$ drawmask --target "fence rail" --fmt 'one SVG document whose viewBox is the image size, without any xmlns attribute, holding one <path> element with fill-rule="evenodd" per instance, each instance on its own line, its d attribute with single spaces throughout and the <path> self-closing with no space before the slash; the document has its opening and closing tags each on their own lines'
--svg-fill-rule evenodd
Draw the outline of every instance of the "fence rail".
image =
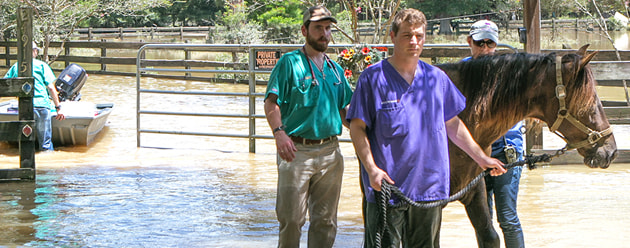
<svg viewBox="0 0 630 248">
<path fill-rule="evenodd" d="M 137 27 L 97 28 L 77 28 L 72 31 L 71 37 L 89 41 L 105 39 L 117 39 L 121 40 L 130 39 L 153 39 L 161 37 L 174 37 L 182 41 L 188 39 L 199 39 L 210 40 L 216 30 L 216 26 L 188 26 L 186 27 Z M 590 30 L 599 28 L 592 19 L 579 19 L 553 19 L 541 20 L 541 29 L 561 29 Z M 453 28 L 456 33 L 463 33 L 468 31 L 474 20 L 461 20 L 453 17 L 450 21 Z M 358 24 L 358 32 L 362 35 L 370 35 L 376 31 L 375 26 L 373 22 L 362 22 Z M 522 27 L 524 22 L 521 20 L 510 20 L 506 22 L 496 21 L 500 28 L 508 29 Z M 440 23 L 438 20 L 428 20 L 430 32 L 437 28 L 433 25 Z M 66 29 L 62 31 L 66 33 L 71 31 Z M 389 30 L 387 26 L 385 30 Z"/>
<path fill-rule="evenodd" d="M 181 135 L 210 136 L 242 138 L 249 138 L 249 152 L 256 152 L 256 139 L 272 139 L 271 135 L 257 135 L 256 128 L 256 119 L 263 119 L 264 115 L 256 114 L 256 99 L 265 95 L 256 92 L 257 74 L 270 74 L 270 69 L 256 69 L 256 51 L 267 51 L 271 49 L 284 52 L 298 49 L 303 45 L 224 45 L 202 44 L 148 44 L 143 46 L 138 50 L 136 58 L 137 101 L 136 110 L 136 124 L 137 146 L 142 146 L 142 133 Z M 201 51 L 209 52 L 229 50 L 231 51 L 248 52 L 248 60 L 243 70 L 229 70 L 230 73 L 247 75 L 249 87 L 249 91 L 245 93 L 241 92 L 222 92 L 224 93 L 147 89 L 142 86 L 142 79 L 154 73 L 159 72 L 210 73 L 226 73 L 225 70 L 210 69 L 206 68 L 196 69 L 186 68 L 170 69 L 154 68 L 150 66 L 152 60 L 147 58 L 147 53 L 156 50 Z M 142 108 L 142 101 L 145 94 L 168 94 L 191 95 L 220 96 L 229 96 L 248 97 L 248 115 L 242 115 L 219 113 L 199 113 L 195 112 L 189 113 L 166 111 L 148 110 Z M 143 128 L 142 121 L 144 115 L 159 115 L 170 116 L 170 115 L 216 117 L 230 117 L 248 120 L 248 135 L 236 134 L 201 132 L 192 132 L 175 130 L 171 126 L 169 130 Z M 463 45 L 426 45 L 427 49 L 460 47 Z M 178 64 L 182 61 L 163 59 L 160 65 L 171 65 L 170 60 L 181 66 L 187 64 Z M 517 53 L 517 49 L 501 44 L 502 49 Z M 343 49 L 351 45 L 330 45 L 331 49 Z M 372 45 L 392 49 L 394 45 L 388 44 Z M 340 140 L 346 142 L 350 140 Z"/>
<path fill-rule="evenodd" d="M 55 71 L 61 71 L 71 63 L 79 64 L 91 73 L 127 76 L 135 76 L 136 53 L 142 46 L 154 43 L 136 42 L 79 41 L 70 41 L 66 42 L 51 42 L 49 48 L 49 61 L 54 61 L 51 65 Z M 248 66 L 247 61 L 249 50 L 244 46 L 236 45 L 232 46 L 218 46 L 202 51 L 207 52 L 214 52 L 221 55 L 224 59 L 208 58 L 199 58 L 194 54 L 201 51 L 193 46 L 188 49 L 179 51 L 169 55 L 177 58 L 167 60 L 159 58 L 143 59 L 143 66 L 159 68 L 163 67 L 188 69 L 211 68 L 224 70 L 216 75 L 196 75 L 193 70 L 188 73 L 179 73 L 180 71 L 164 71 L 144 76 L 157 78 L 178 79 L 225 83 L 248 83 L 248 80 L 225 74 L 234 74 L 233 70 L 246 70 Z M 439 58 L 462 58 L 470 55 L 470 49 L 465 45 L 451 45 L 447 48 L 432 44 L 426 44 L 421 57 L 437 62 Z M 17 60 L 17 41 L 0 41 L 0 67 L 8 67 Z M 615 52 L 611 50 L 601 50 L 594 59 L 597 61 L 611 61 L 616 60 Z M 333 57 L 344 48 L 353 45 L 345 44 L 331 46 L 328 52 Z M 278 48 L 283 52 L 291 51 L 296 46 L 286 45 L 279 45 Z M 630 51 L 620 51 L 622 60 L 630 61 Z M 556 52 L 565 52 L 571 50 L 542 50 L 543 53 Z M 498 52 L 513 52 L 508 49 L 503 49 Z M 263 84 L 266 82 L 258 80 L 256 84 Z M 160 50 L 168 50 L 161 47 Z"/>
</svg>

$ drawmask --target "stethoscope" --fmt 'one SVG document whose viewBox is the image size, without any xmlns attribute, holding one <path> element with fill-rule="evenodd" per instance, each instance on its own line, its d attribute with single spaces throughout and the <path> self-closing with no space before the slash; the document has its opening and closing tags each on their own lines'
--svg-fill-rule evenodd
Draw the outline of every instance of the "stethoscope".
<svg viewBox="0 0 630 248">
<path fill-rule="evenodd" d="M 326 54 L 324 54 L 325 58 L 325 63 L 327 63 L 332 70 L 337 80 L 337 82 L 333 85 L 338 85 L 342 83 L 341 78 L 336 68 L 330 59 Z M 310 71 L 313 81 L 312 86 L 316 86 L 320 84 L 314 74 L 313 68 L 312 67 L 312 63 L 313 63 L 306 52 L 305 48 L 303 45 L 302 50 L 308 62 Z M 324 75 L 324 72 L 323 72 L 325 68 L 322 68 L 322 75 Z M 303 87 L 305 86 L 303 83 Z"/>
</svg>

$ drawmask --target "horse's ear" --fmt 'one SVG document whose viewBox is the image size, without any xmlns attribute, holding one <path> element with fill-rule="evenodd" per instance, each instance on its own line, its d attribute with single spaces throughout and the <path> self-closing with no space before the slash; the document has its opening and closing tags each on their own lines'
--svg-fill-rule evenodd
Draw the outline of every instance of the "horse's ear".
<svg viewBox="0 0 630 248">
<path fill-rule="evenodd" d="M 597 55 L 598 51 L 595 51 L 595 52 L 588 54 L 587 55 L 582 57 L 580 63 L 580 70 L 584 68 L 593 58 Z"/>
<path fill-rule="evenodd" d="M 587 55 L 586 54 L 587 49 L 590 45 L 591 44 L 587 44 L 578 49 L 577 54 L 583 57 Z"/>
</svg>

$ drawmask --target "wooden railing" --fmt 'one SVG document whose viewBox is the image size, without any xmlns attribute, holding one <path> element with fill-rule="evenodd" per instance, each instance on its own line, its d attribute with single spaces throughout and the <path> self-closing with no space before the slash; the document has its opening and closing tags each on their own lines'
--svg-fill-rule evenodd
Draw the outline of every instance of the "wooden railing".
<svg viewBox="0 0 630 248">
<path fill-rule="evenodd" d="M 81 28 L 75 29 L 71 36 L 71 37 L 89 41 L 105 39 L 117 39 L 121 40 L 130 39 L 153 39 L 161 37 L 176 37 L 181 41 L 182 41 L 188 38 L 193 39 L 203 39 L 207 40 L 211 38 L 216 27 L 210 26 L 197 26 L 195 27 L 144 27 L 124 28 L 120 27 L 116 28 Z M 64 32 L 68 32 L 71 30 L 64 30 Z"/>
<path fill-rule="evenodd" d="M 191 26 L 189 27 L 139 27 L 125 28 L 121 27 L 113 28 L 82 28 L 74 29 L 71 35 L 72 39 L 86 40 L 91 41 L 95 40 L 110 39 L 127 40 L 132 39 L 137 40 L 161 38 L 171 37 L 183 41 L 187 39 L 197 39 L 210 40 L 215 32 L 216 27 L 212 26 Z M 541 29 L 571 29 L 580 30 L 599 29 L 592 19 L 551 19 L 549 20 L 541 20 Z M 459 20 L 453 19 L 451 22 L 455 33 L 464 33 L 468 31 L 474 20 Z M 359 26 L 358 30 L 361 35 L 370 35 L 375 32 L 374 23 L 370 22 L 361 22 Z M 519 28 L 523 26 L 523 20 L 512 20 L 505 22 L 496 22 L 501 29 Z M 438 27 L 434 26 L 440 22 L 428 19 L 429 25 L 428 31 L 430 33 Z M 63 32 L 70 32 L 70 30 L 63 30 Z M 389 30 L 387 26 L 385 30 Z"/>
<path fill-rule="evenodd" d="M 139 48 L 148 43 L 142 42 L 118 42 L 96 41 L 69 41 L 64 43 L 60 42 L 50 42 L 49 52 L 49 61 L 54 61 L 51 65 L 53 69 L 58 71 L 62 70 L 71 63 L 76 63 L 82 66 L 90 73 L 130 76 L 135 76 L 136 54 Z M 239 48 L 232 48 L 220 50 L 206 51 L 212 54 L 207 57 L 221 57 L 223 60 L 198 59 L 194 57 L 195 50 L 180 51 L 176 54 L 169 54 L 179 59 L 166 61 L 158 58 L 146 60 L 147 66 L 161 67 L 210 68 L 225 68 L 226 70 L 247 69 L 248 50 Z M 462 58 L 470 55 L 470 49 L 462 45 L 462 47 L 440 48 L 425 47 L 421 56 L 436 62 L 438 58 Z M 185 79 L 214 82 L 229 83 L 247 83 L 247 80 L 214 75 L 195 76 L 194 74 L 162 74 L 149 75 L 160 78 Z M 8 67 L 17 60 L 17 41 L 0 41 L 0 67 Z M 613 61 L 617 59 L 613 50 L 604 50 L 599 52 L 595 58 L 596 61 Z M 621 51 L 621 58 L 625 61 L 630 61 L 630 51 Z M 329 49 L 330 56 L 335 59 L 339 49 Z M 564 52 L 568 50 L 543 50 L 542 53 L 557 52 Z M 508 49 L 503 49 L 498 52 L 513 52 Z M 619 83 L 611 82 L 613 84 L 619 85 Z"/>
</svg>

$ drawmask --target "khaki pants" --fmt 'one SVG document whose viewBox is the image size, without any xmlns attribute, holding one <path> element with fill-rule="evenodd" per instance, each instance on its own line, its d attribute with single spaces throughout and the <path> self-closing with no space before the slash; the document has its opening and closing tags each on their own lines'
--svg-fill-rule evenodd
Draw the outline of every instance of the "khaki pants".
<svg viewBox="0 0 630 248">
<path fill-rule="evenodd" d="M 319 145 L 309 145 L 295 144 L 298 150 L 295 158 L 291 163 L 278 158 L 278 179 L 276 211 L 280 226 L 278 247 L 299 247 L 300 243 L 301 229 L 306 220 L 306 214 L 308 209 L 310 224 L 308 234 L 308 247 L 332 247 L 336 236 L 337 222 L 337 213 L 344 167 L 343 162 L 343 157 L 340 150 L 337 139 L 333 140 Z"/>
</svg>

